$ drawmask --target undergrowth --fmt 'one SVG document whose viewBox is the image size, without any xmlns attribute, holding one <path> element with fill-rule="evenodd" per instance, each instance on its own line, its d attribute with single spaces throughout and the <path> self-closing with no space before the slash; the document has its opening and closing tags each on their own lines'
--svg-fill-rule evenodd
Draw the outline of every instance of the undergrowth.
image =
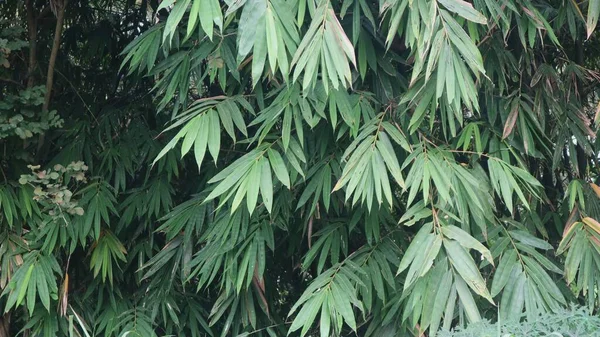
<svg viewBox="0 0 600 337">
<path fill-rule="evenodd" d="M 569 309 L 565 309 L 552 313 L 547 313 L 539 316 L 533 320 L 528 320 L 521 322 L 515 321 L 495 323 L 484 321 L 478 323 L 470 324 L 465 328 L 458 328 L 452 331 L 443 331 L 437 336 L 444 337 L 593 337 L 600 336 L 600 317 L 591 313 L 587 308 L 581 307 L 572 307 Z"/>
</svg>

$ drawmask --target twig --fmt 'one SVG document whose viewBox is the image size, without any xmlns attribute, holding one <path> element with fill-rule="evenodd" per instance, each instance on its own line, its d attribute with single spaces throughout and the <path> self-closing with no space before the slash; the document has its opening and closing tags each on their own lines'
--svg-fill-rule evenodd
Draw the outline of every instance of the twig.
<svg viewBox="0 0 600 337">
<path fill-rule="evenodd" d="M 0 168 L 0 172 L 1 172 L 5 182 L 8 182 L 7 176 L 3 168 L 2 167 L 1 165 Z"/>
<path fill-rule="evenodd" d="M 5 78 L 0 78 L 0 81 L 10 83 L 17 85 L 21 87 L 23 87 L 23 84 L 20 83 L 14 80 Z"/>
<path fill-rule="evenodd" d="M 498 15 L 495 20 L 494 24 L 490 28 L 488 31 L 488 32 L 484 38 L 477 44 L 477 48 L 491 37 L 494 31 L 498 24 L 497 25 L 497 21 L 500 19 L 500 15 Z M 506 6 L 507 5 L 503 4 L 500 9 L 502 10 L 500 11 L 504 11 L 504 10 Z"/>
<path fill-rule="evenodd" d="M 79 97 L 86 109 L 94 119 L 97 125 L 99 125 L 99 121 L 98 120 L 92 111 L 89 107 L 89 106 L 82 97 L 77 89 L 67 77 L 57 69 L 55 69 L 56 72 L 64 78 L 66 82 L 70 85 L 77 96 Z"/>
</svg>

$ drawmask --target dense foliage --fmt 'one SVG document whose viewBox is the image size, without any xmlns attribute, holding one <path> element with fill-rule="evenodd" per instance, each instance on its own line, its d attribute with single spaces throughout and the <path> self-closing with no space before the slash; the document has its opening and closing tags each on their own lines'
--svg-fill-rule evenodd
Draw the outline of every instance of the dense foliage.
<svg viewBox="0 0 600 337">
<path fill-rule="evenodd" d="M 499 322 L 494 324 L 484 321 L 474 323 L 463 329 L 459 328 L 454 331 L 448 332 L 443 332 L 437 336 L 444 337 L 536 337 L 559 336 L 581 337 L 586 336 L 600 336 L 600 317 L 592 314 L 584 308 L 571 308 L 567 310 L 561 309 L 555 312 L 549 312 L 541 315 L 532 320 L 523 322 L 512 321 L 508 322 Z"/>
<path fill-rule="evenodd" d="M 577 303 L 596 313 L 600 307 L 600 200 L 597 132 L 600 119 L 600 37 L 595 30 L 600 11 L 600 0 L 378 0 L 159 0 L 12 0 L 0 4 L 0 337 L 15 336 L 338 336 L 433 336 L 439 331 L 487 319 L 505 321 L 535 318 Z"/>
</svg>

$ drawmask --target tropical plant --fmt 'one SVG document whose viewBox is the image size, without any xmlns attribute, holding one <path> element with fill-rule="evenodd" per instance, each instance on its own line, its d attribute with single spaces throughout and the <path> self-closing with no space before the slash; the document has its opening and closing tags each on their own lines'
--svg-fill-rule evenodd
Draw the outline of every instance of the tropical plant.
<svg viewBox="0 0 600 337">
<path fill-rule="evenodd" d="M 29 336 L 346 336 L 428 336 L 486 319 L 506 321 L 532 320 L 579 302 L 591 313 L 600 310 L 600 199 L 597 128 L 600 118 L 600 36 L 595 30 L 600 12 L 600 1 L 486 0 L 341 0 L 161 0 L 23 1 L 1 3 L 0 72 L 0 228 L 0 337 L 22 334 Z"/>
</svg>

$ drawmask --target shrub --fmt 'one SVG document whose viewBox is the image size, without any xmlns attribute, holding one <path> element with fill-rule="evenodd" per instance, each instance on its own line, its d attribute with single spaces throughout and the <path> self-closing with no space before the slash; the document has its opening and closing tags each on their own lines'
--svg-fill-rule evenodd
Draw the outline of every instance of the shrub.
<svg viewBox="0 0 600 337">
<path fill-rule="evenodd" d="M 527 320 L 523 322 L 516 321 L 502 322 L 493 324 L 488 321 L 483 321 L 469 325 L 463 329 L 459 328 L 452 331 L 443 331 L 437 336 L 444 337 L 548 337 L 552 336 L 561 337 L 587 337 L 600 336 L 600 317 L 593 315 L 590 311 L 583 307 L 572 307 L 569 309 L 562 309 L 556 312 L 543 314 L 538 316 L 533 320 Z"/>
</svg>

